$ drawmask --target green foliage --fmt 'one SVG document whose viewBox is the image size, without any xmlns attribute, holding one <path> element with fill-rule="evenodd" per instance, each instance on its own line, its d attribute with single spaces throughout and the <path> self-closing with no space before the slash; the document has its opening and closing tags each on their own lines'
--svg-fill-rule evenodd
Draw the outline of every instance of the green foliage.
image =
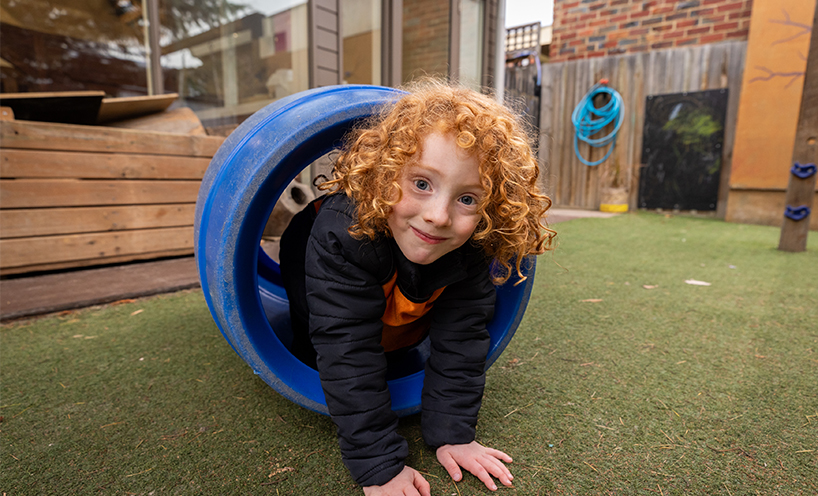
<svg viewBox="0 0 818 496">
<path fill-rule="evenodd" d="M 512 454 L 515 489 L 499 489 L 498 494 L 664 494 L 818 494 L 818 285 L 818 238 L 812 233 L 808 252 L 797 254 L 776 251 L 779 229 L 640 213 L 605 219 L 576 220 L 558 225 L 558 250 L 540 257 L 533 294 L 524 320 L 507 350 L 489 371 L 477 440 Z M 231 350 L 212 321 L 200 291 L 192 291 L 6 325 L 0 328 L 0 416 L 0 489 L 9 494 L 302 494 L 361 495 L 343 467 L 330 420 L 295 406 L 272 391 Z M 427 474 L 434 495 L 489 493 L 473 476 L 455 486 L 421 440 L 418 417 L 403 419 L 399 430 L 410 442 L 410 465 Z M 690 279 L 709 282 L 711 287 L 685 284 Z"/>
<path fill-rule="evenodd" d="M 686 146 L 691 147 L 699 151 L 703 150 L 709 143 L 711 137 L 722 130 L 722 125 L 710 115 L 709 109 L 705 108 L 697 108 L 692 110 L 684 110 L 675 118 L 668 121 L 664 124 L 663 129 L 667 131 L 674 131 L 679 137 L 679 141 Z"/>
</svg>

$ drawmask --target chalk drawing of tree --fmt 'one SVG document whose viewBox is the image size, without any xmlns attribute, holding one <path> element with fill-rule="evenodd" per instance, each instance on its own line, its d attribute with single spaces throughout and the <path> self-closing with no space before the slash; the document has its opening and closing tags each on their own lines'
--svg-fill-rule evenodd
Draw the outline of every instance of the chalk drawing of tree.
<svg viewBox="0 0 818 496">
<path fill-rule="evenodd" d="M 812 26 L 792 21 L 788 12 L 784 9 L 781 9 L 785 20 L 770 20 L 769 23 L 780 24 L 786 26 L 790 26 L 796 29 L 795 33 L 785 38 L 775 41 L 769 45 L 773 46 L 791 41 L 805 35 L 809 36 L 812 30 Z M 800 78 L 804 76 L 804 71 L 785 72 L 775 71 L 765 66 L 756 66 L 756 69 L 767 74 L 753 78 L 748 82 L 752 83 L 758 81 L 768 81 L 778 77 L 791 79 L 783 88 L 787 88 Z M 803 60 L 807 60 L 803 53 L 798 53 L 799 57 Z"/>
</svg>

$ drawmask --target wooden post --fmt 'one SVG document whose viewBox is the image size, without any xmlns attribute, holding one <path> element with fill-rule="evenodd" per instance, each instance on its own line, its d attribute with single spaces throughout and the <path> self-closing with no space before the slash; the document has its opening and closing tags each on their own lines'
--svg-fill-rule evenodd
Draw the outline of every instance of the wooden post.
<svg viewBox="0 0 818 496">
<path fill-rule="evenodd" d="M 816 182 L 815 168 L 818 163 L 818 5 L 816 5 L 804 82 L 799 118 L 792 158 L 793 166 L 788 185 L 786 200 L 786 210 L 778 250 L 797 252 L 805 251 L 810 221 L 810 211 L 813 206 L 813 200 Z"/>
</svg>

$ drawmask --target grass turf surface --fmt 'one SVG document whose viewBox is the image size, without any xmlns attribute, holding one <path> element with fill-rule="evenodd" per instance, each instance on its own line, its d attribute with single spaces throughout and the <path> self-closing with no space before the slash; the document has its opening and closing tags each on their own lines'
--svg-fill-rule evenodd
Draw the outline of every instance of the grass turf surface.
<svg viewBox="0 0 818 496">
<path fill-rule="evenodd" d="M 794 254 L 776 251 L 779 229 L 642 213 L 607 219 L 584 219 L 558 225 L 559 249 L 540 258 L 533 293 L 525 318 L 508 348 L 489 372 L 477 440 L 513 455 L 514 489 L 500 488 L 499 494 L 818 494 L 818 240 L 813 233 L 806 253 Z M 295 406 L 275 393 L 234 354 L 213 323 L 200 291 L 191 291 L 5 325 L 0 329 L 0 435 L 0 491 L 9 494 L 362 494 L 343 468 L 330 420 Z M 455 485 L 422 442 L 418 416 L 403 419 L 399 430 L 410 442 L 410 465 L 426 474 L 435 495 L 471 495 L 489 492 L 472 475 Z M 685 284 L 688 279 L 710 282 L 710 287 Z"/>
</svg>

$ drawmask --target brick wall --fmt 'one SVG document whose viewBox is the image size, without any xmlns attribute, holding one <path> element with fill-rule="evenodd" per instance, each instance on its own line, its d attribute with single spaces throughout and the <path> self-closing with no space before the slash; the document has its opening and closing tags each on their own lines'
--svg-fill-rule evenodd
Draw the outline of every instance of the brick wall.
<svg viewBox="0 0 818 496">
<path fill-rule="evenodd" d="M 408 81 L 419 76 L 430 75 L 444 76 L 448 74 L 449 23 L 449 2 L 442 2 L 438 0 L 412 0 L 403 2 L 403 80 Z"/>
<path fill-rule="evenodd" d="M 554 62 L 664 49 L 681 46 L 700 45 L 722 41 L 747 40 L 753 0 L 556 0 L 554 10 L 553 38 L 550 50 L 550 61 Z"/>
</svg>

